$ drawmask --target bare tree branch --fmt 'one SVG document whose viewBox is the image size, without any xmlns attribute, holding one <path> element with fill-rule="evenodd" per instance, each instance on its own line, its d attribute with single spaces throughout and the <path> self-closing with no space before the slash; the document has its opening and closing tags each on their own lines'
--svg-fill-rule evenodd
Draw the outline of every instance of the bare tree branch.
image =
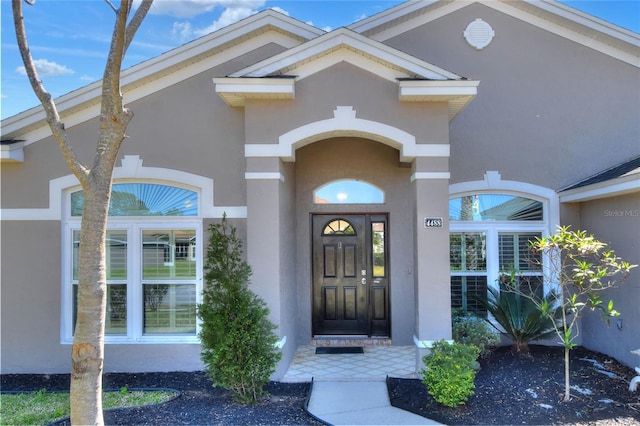
<svg viewBox="0 0 640 426">
<path fill-rule="evenodd" d="M 112 3 L 110 0 L 105 0 L 105 1 L 115 13 L 117 13 L 117 9 Z"/>
<path fill-rule="evenodd" d="M 153 0 L 143 0 L 132 19 L 129 23 L 127 27 L 126 33 L 125 48 L 125 52 L 127 51 L 132 40 L 134 36 L 145 17 L 147 13 L 152 6 Z"/>
<path fill-rule="evenodd" d="M 28 46 L 22 8 L 22 0 L 13 0 L 12 4 L 14 23 L 18 44 L 27 75 L 34 92 L 42 104 L 48 119 L 48 122 L 55 140 L 59 146 L 70 169 L 79 180 L 83 186 L 86 185 L 89 171 L 78 159 L 72 149 L 64 124 L 60 119 L 56 106 L 50 93 L 46 91 L 42 82 L 39 78 Z M 25 0 L 26 3 L 31 5 L 35 4 L 35 0 Z"/>
</svg>

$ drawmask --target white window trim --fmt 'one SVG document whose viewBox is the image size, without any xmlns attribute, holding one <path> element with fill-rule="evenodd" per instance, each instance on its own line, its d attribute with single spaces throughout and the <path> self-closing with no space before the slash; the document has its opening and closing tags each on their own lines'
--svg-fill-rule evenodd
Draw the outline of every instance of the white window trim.
<svg viewBox="0 0 640 426">
<path fill-rule="evenodd" d="M 492 257 L 498 254 L 498 233 L 503 232 L 540 232 L 543 237 L 555 233 L 559 222 L 559 196 L 554 190 L 536 185 L 517 181 L 502 180 L 499 171 L 486 171 L 483 180 L 458 183 L 449 186 L 449 199 L 478 194 L 500 194 L 524 197 L 542 202 L 543 208 L 543 219 L 539 221 L 450 221 L 449 232 L 485 232 L 487 248 L 496 248 L 495 253 L 491 252 Z M 491 259 L 487 255 L 487 286 L 492 288 L 499 289 L 497 281 L 500 272 L 498 259 Z M 542 258 L 543 291 L 547 295 L 551 289 L 556 287 L 553 279 L 549 280 L 545 270 L 550 263 L 549 254 L 544 254 Z"/>
<path fill-rule="evenodd" d="M 161 183 L 196 191 L 199 199 L 198 216 L 131 216 L 127 217 L 109 216 L 107 229 L 126 230 L 128 237 L 127 246 L 128 274 L 137 273 L 135 269 L 136 261 L 135 257 L 140 245 L 140 232 L 144 229 L 195 229 L 196 241 L 201 243 L 196 245 L 196 305 L 202 302 L 203 278 L 203 240 L 202 193 L 201 189 L 176 182 L 165 181 Z M 72 270 L 73 248 L 71 243 L 73 231 L 81 227 L 81 216 L 70 216 L 71 194 L 81 188 L 76 185 L 66 189 L 62 195 L 63 226 L 62 245 L 61 310 L 61 344 L 73 344 L 73 303 Z M 137 277 L 133 280 L 135 285 L 127 285 L 127 335 L 105 335 L 105 344 L 200 344 L 199 335 L 202 321 L 196 319 L 196 335 L 143 335 L 142 294 L 142 277 Z M 118 179 L 113 182 L 160 183 L 147 179 Z"/>
</svg>

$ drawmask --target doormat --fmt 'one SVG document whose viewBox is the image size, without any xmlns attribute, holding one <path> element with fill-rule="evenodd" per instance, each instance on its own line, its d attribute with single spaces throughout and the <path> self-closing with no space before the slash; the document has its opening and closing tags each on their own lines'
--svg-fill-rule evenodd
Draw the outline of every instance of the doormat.
<svg viewBox="0 0 640 426">
<path fill-rule="evenodd" d="M 364 352 L 363 347 L 316 347 L 316 354 L 363 354 Z"/>
</svg>

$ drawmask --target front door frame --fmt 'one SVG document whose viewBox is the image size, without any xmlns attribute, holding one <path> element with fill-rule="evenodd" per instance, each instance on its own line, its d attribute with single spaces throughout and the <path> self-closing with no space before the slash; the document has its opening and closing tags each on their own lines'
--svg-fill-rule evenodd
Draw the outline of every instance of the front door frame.
<svg viewBox="0 0 640 426">
<path fill-rule="evenodd" d="M 391 333 L 389 245 L 389 213 L 372 213 L 351 212 L 347 213 L 310 213 L 311 245 L 311 305 L 312 336 L 336 336 L 351 337 L 355 336 L 380 337 L 391 338 Z M 366 285 L 364 296 L 364 316 L 365 325 L 355 333 L 346 332 L 342 333 L 328 332 L 322 329 L 318 315 L 321 304 L 315 299 L 322 296 L 319 280 L 323 279 L 317 276 L 314 262 L 318 262 L 315 255 L 316 239 L 323 238 L 319 231 L 325 224 L 337 219 L 353 220 L 357 222 L 356 218 L 360 218 L 364 223 L 363 230 L 365 235 L 361 240 L 364 252 L 361 256 L 364 264 L 357 272 L 358 287 Z M 374 228 L 377 236 L 376 248 L 374 248 Z M 374 260 L 374 250 L 378 254 Z M 377 266 L 374 273 L 374 262 Z M 319 222 L 314 226 L 315 221 Z"/>
</svg>

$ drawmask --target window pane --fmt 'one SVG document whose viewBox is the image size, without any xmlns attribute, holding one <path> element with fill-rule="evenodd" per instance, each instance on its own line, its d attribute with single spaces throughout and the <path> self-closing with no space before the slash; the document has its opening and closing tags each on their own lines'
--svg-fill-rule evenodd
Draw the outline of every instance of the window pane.
<svg viewBox="0 0 640 426">
<path fill-rule="evenodd" d="M 514 270 L 523 271 L 541 271 L 541 258 L 540 253 L 533 253 L 530 247 L 530 242 L 536 238 L 541 237 L 541 233 L 499 233 L 499 266 L 501 271 L 510 271 Z"/>
<path fill-rule="evenodd" d="M 144 294 L 144 328 L 143 332 L 147 334 L 195 334 L 196 330 L 196 292 L 194 284 L 143 284 Z"/>
<path fill-rule="evenodd" d="M 105 330 L 106 334 L 127 334 L 127 286 L 124 284 L 109 284 L 107 287 L 107 306 Z"/>
<path fill-rule="evenodd" d="M 80 234 L 80 230 L 73 230 L 72 235 L 73 244 L 72 251 L 72 279 L 76 281 L 79 279 L 79 256 Z"/>
<path fill-rule="evenodd" d="M 386 277 L 385 264 L 385 222 L 374 222 L 371 224 L 372 228 L 372 233 L 373 277 Z"/>
<path fill-rule="evenodd" d="M 143 233 L 142 275 L 144 279 L 195 279 L 196 275 L 196 242 L 194 230 L 144 230 Z"/>
<path fill-rule="evenodd" d="M 126 284 L 107 284 L 107 305 L 105 329 L 105 334 L 127 334 L 127 295 Z M 78 284 L 72 285 L 73 295 L 73 308 L 72 317 L 73 331 L 75 334 L 75 327 L 77 319 L 78 309 L 77 299 L 78 295 Z"/>
<path fill-rule="evenodd" d="M 482 232 L 475 233 L 450 233 L 450 263 L 451 271 L 486 271 L 486 234 Z"/>
<path fill-rule="evenodd" d="M 126 280 L 127 276 L 127 230 L 108 230 L 106 233 L 106 239 L 105 243 L 106 249 L 105 253 L 106 259 L 106 275 L 107 280 Z M 78 229 L 72 231 L 73 246 L 72 249 L 72 279 L 76 282 L 79 278 L 79 262 L 80 230 Z"/>
<path fill-rule="evenodd" d="M 109 229 L 106 236 L 106 254 L 107 280 L 125 280 L 127 277 L 127 232 L 120 230 L 114 231 Z"/>
<path fill-rule="evenodd" d="M 336 219 L 338 220 L 334 220 L 327 224 L 323 230 L 322 235 L 356 235 L 356 232 L 354 228 L 348 221 L 340 219 Z"/>
<path fill-rule="evenodd" d="M 472 296 L 484 297 L 487 293 L 487 276 L 451 276 L 451 305 L 452 309 L 461 308 L 468 312 L 472 312 L 480 316 L 486 316 L 486 312 L 482 305 L 473 299 Z"/>
<path fill-rule="evenodd" d="M 532 199 L 510 195 L 498 194 L 478 194 L 451 199 L 449 202 L 449 212 L 450 220 L 457 221 L 539 221 L 543 220 L 543 206 L 541 202 Z"/>
<path fill-rule="evenodd" d="M 342 180 L 327 184 L 317 189 L 313 194 L 315 204 L 380 204 L 384 203 L 384 192 L 372 184 L 355 180 Z"/>
<path fill-rule="evenodd" d="M 182 188 L 164 185 L 141 183 L 123 183 L 113 185 L 109 210 L 109 216 L 198 216 L 198 193 Z M 81 216 L 84 203 L 84 191 L 78 191 L 71 194 L 71 216 Z"/>
</svg>

